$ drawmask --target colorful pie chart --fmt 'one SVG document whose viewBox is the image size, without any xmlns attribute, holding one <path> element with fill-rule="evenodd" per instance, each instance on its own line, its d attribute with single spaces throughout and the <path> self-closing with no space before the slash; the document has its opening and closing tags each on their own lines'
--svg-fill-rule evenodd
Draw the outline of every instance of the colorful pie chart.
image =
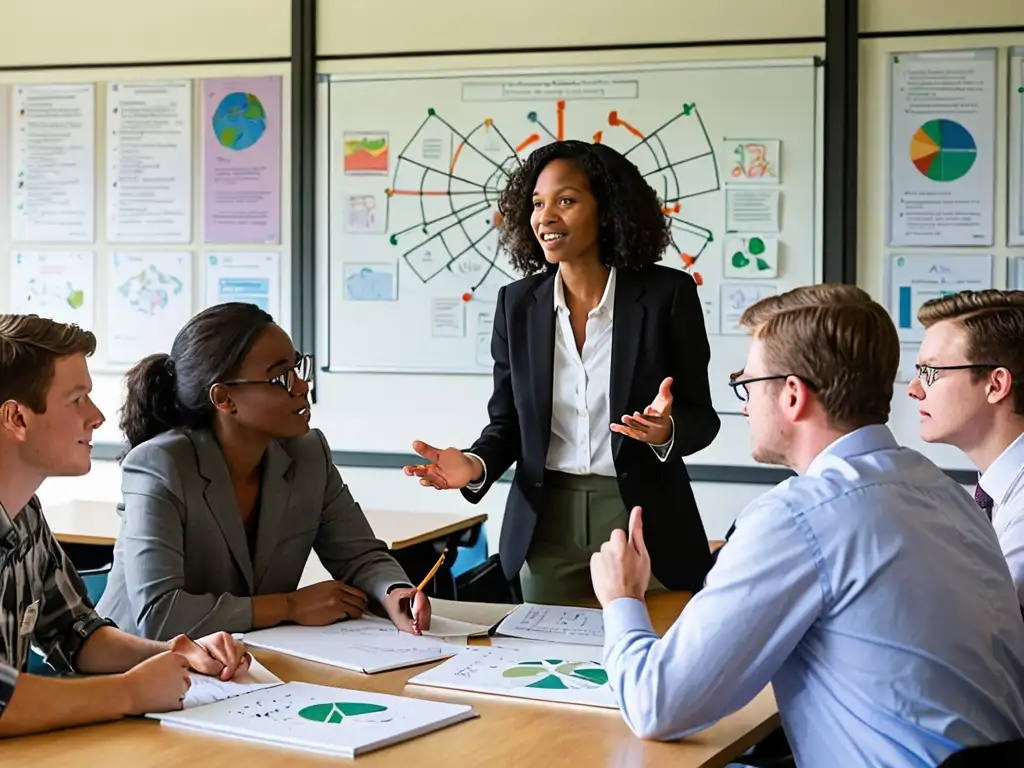
<svg viewBox="0 0 1024 768">
<path fill-rule="evenodd" d="M 960 179 L 970 171 L 977 157 L 977 146 L 970 132 L 960 124 L 949 119 L 935 119 L 925 123 L 913 134 L 910 150 L 912 162 L 921 174 L 935 182 L 951 182 Z"/>
</svg>

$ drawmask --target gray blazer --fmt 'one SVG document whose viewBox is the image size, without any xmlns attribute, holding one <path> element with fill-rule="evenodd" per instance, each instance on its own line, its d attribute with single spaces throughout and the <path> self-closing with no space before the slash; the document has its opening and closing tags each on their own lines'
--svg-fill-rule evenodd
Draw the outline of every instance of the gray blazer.
<svg viewBox="0 0 1024 768">
<path fill-rule="evenodd" d="M 326 440 L 317 429 L 293 440 L 271 441 L 265 460 L 254 558 L 250 558 L 246 535 L 223 454 L 212 432 L 172 430 L 136 447 L 124 458 L 122 486 L 124 505 L 121 528 L 114 550 L 114 565 L 97 611 L 130 633 L 161 640 L 183 633 L 196 637 L 217 631 L 242 632 L 252 629 L 252 596 L 295 591 L 312 549 L 333 577 L 359 588 L 371 598 L 382 600 L 391 584 L 408 584 L 408 577 L 373 531 L 332 461 Z"/>
</svg>

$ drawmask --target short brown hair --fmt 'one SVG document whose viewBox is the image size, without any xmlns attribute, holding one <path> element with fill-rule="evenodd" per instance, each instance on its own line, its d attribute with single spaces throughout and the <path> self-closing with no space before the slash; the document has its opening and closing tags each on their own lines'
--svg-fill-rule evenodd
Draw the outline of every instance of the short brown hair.
<svg viewBox="0 0 1024 768">
<path fill-rule="evenodd" d="M 77 354 L 90 356 L 95 352 L 96 342 L 94 334 L 75 325 L 67 325 L 34 315 L 0 314 L 0 404 L 10 400 L 16 401 L 41 414 L 46 411 L 46 399 L 54 373 L 55 362 L 61 358 Z"/>
<path fill-rule="evenodd" d="M 898 334 L 888 312 L 859 287 L 843 284 L 820 284 L 801 287 L 762 300 L 747 308 L 741 317 L 741 324 L 751 330 L 764 346 L 765 362 L 772 374 L 797 376 L 811 388 L 834 426 L 850 429 L 888 421 L 900 356 Z"/>
<path fill-rule="evenodd" d="M 954 321 L 964 329 L 966 338 L 965 353 L 967 363 L 1005 368 L 1010 372 L 1012 401 L 1014 413 L 1024 416 L 1024 291 L 990 289 L 979 291 L 965 291 L 936 298 L 923 303 L 918 313 L 918 319 L 926 328 L 942 321 Z M 987 370 L 973 370 L 971 375 L 977 380 L 987 375 Z"/>
</svg>

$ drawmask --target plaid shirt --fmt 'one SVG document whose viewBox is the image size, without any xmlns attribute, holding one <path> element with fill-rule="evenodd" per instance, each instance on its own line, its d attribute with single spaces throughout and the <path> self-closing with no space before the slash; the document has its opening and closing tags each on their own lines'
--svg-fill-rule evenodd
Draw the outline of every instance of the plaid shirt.
<svg viewBox="0 0 1024 768">
<path fill-rule="evenodd" d="M 23 671 L 26 666 L 30 643 L 42 651 L 45 661 L 58 672 L 75 672 L 75 657 L 87 638 L 98 628 L 112 623 L 99 617 L 87 595 L 85 584 L 54 538 L 43 516 L 38 498 L 33 497 L 13 521 L 0 504 L 0 665 Z M 0 666 L 0 695 L 4 687 L 2 682 L 8 674 Z"/>
</svg>

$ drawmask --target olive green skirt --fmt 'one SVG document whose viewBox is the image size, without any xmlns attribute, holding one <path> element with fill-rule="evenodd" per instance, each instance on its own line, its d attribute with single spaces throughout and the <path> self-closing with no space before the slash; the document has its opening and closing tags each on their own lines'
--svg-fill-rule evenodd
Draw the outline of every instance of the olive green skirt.
<svg viewBox="0 0 1024 768">
<path fill-rule="evenodd" d="M 610 537 L 615 528 L 628 530 L 629 514 L 621 498 L 616 478 L 596 475 L 577 475 L 548 471 L 545 475 L 545 483 L 534 532 L 524 565 L 520 573 L 523 597 L 526 602 L 565 605 L 592 605 L 596 601 L 590 573 L 590 559 Z M 662 586 L 652 577 L 648 591 L 662 590 Z"/>
</svg>

